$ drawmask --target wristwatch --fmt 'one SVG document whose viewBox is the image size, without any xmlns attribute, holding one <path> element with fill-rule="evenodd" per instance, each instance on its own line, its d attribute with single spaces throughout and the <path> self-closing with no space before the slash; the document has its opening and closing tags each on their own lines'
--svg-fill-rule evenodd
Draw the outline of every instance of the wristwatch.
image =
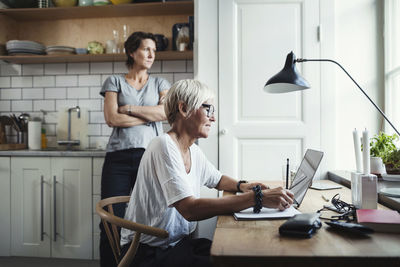
<svg viewBox="0 0 400 267">
<path fill-rule="evenodd" d="M 244 180 L 239 180 L 237 184 L 237 190 L 238 192 L 242 192 L 240 188 L 240 184 L 244 183 L 248 183 L 248 181 Z"/>
</svg>

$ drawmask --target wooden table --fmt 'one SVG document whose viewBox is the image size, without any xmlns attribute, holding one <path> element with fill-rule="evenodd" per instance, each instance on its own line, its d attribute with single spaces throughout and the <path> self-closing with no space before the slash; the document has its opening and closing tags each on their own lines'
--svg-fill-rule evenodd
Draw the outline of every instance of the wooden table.
<svg viewBox="0 0 400 267">
<path fill-rule="evenodd" d="M 347 266 L 381 266 L 385 267 L 392 266 L 400 267 L 400 234 L 377 233 L 364 237 L 332 230 L 324 222 L 321 229 L 310 239 L 283 237 L 279 235 L 278 228 L 285 220 L 236 221 L 232 215 L 218 216 L 218 219 L 211 250 L 211 255 L 215 266 L 288 266 L 292 267 L 305 266 L 321 266 L 325 267 L 332 266 L 338 267 Z M 302 213 L 315 212 L 325 204 L 330 204 L 323 200 L 322 195 L 330 200 L 336 193 L 340 193 L 341 199 L 351 204 L 351 191 L 344 187 L 340 189 L 320 191 L 309 189 L 299 209 Z M 329 216 L 333 213 L 325 213 L 321 216 Z M 379 204 L 379 209 L 388 209 Z M 326 179 L 325 183 L 335 183 Z M 232 194 L 225 191 L 224 195 Z"/>
</svg>

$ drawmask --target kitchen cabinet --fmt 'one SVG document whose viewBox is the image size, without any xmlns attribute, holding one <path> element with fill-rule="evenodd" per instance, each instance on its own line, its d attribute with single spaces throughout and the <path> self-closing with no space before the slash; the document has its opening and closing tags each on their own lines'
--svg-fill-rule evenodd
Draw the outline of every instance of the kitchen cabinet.
<svg viewBox="0 0 400 267">
<path fill-rule="evenodd" d="M 92 159 L 85 157 L 11 157 L 11 254 L 17 256 L 50 257 L 92 259 Z"/>
<path fill-rule="evenodd" d="M 10 157 L 0 157 L 0 194 L 1 198 L 0 205 L 1 214 L 0 219 L 0 256 L 10 256 L 10 214 L 11 216 L 10 209 L 10 184 L 11 178 L 10 163 Z"/>
<path fill-rule="evenodd" d="M 136 3 L 120 5 L 94 6 L 84 7 L 47 8 L 7 9 L 0 9 L 0 44 L 12 39 L 31 40 L 40 42 L 47 46 L 52 45 L 59 45 L 77 47 L 86 47 L 88 42 L 95 40 L 105 44 L 107 40 L 113 39 L 113 30 L 118 30 L 122 37 L 122 25 L 129 25 L 130 32 L 143 31 L 161 34 L 165 35 L 170 41 L 167 51 L 157 52 L 156 59 L 166 60 L 193 59 L 193 51 L 180 52 L 171 50 L 172 27 L 175 23 L 188 22 L 188 16 L 194 15 L 194 1 L 180 1 L 178 2 Z M 17 64 L 32 63 L 85 62 L 125 61 L 125 54 L 104 54 L 100 55 L 50 55 L 38 56 L 0 56 L 0 60 Z"/>
<path fill-rule="evenodd" d="M 93 160 L 93 186 L 92 190 L 93 194 L 93 259 L 99 259 L 99 250 L 100 236 L 100 232 L 99 225 L 101 220 L 99 216 L 95 211 L 96 205 L 101 198 L 101 178 L 102 168 L 104 161 L 105 157 L 94 157 Z"/>
</svg>

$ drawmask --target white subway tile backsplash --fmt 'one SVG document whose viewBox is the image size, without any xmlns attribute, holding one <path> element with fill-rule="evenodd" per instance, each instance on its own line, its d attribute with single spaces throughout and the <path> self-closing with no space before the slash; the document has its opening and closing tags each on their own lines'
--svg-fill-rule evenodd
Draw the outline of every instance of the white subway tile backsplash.
<svg viewBox="0 0 400 267">
<path fill-rule="evenodd" d="M 186 70 L 186 64 L 185 60 L 172 60 L 170 61 L 162 61 L 162 72 L 185 72 Z"/>
<path fill-rule="evenodd" d="M 162 73 L 164 74 L 158 73 L 156 74 L 154 74 L 154 76 L 161 77 L 167 80 L 172 85 L 174 81 L 172 72 L 171 74 Z"/>
<path fill-rule="evenodd" d="M 28 112 L 32 111 L 32 101 L 30 100 L 16 100 L 11 102 L 11 111 L 14 112 Z"/>
<path fill-rule="evenodd" d="M 58 75 L 60 76 L 56 76 L 56 87 L 60 87 L 77 86 L 78 84 L 78 77 L 74 75 Z"/>
<path fill-rule="evenodd" d="M 7 112 L 11 110 L 11 104 L 9 100 L 0 100 L 0 112 Z"/>
<path fill-rule="evenodd" d="M 106 136 L 110 136 L 113 130 L 113 128 L 108 126 L 107 124 L 102 124 L 101 135 Z"/>
<path fill-rule="evenodd" d="M 48 147 L 57 147 L 57 127 L 60 115 L 64 115 L 68 108 L 78 105 L 84 110 L 88 110 L 89 117 L 88 134 L 90 147 L 95 148 L 100 147 L 105 148 L 112 130 L 105 122 L 103 113 L 104 99 L 99 93 L 104 82 L 110 75 L 117 74 L 125 75 L 128 71 L 124 62 L 117 62 L 111 63 L 67 63 L 22 65 L 0 64 L 0 115 L 7 115 L 11 112 L 27 112 L 33 117 L 44 118 L 43 126 L 46 130 Z M 166 61 L 156 60 L 149 71 L 151 75 L 166 78 L 172 85 L 176 80 L 193 78 L 193 61 L 189 60 Z M 6 133 L 10 140 L 16 139 L 16 132 L 11 130 Z M 46 115 L 41 114 L 40 109 L 48 111 Z M 162 128 L 169 129 L 169 125 L 164 123 Z"/>
<path fill-rule="evenodd" d="M 43 124 L 43 126 L 46 131 L 46 136 L 55 136 L 56 134 L 56 125 L 54 124 Z"/>
<path fill-rule="evenodd" d="M 100 111 L 96 112 L 90 112 L 90 118 L 89 123 L 105 123 L 104 117 L 104 113 Z"/>
<path fill-rule="evenodd" d="M 79 78 L 79 83 L 78 81 L 79 86 L 101 86 L 101 75 L 81 75 L 77 78 Z"/>
<path fill-rule="evenodd" d="M 55 76 L 34 76 L 33 79 L 33 87 L 54 87 L 55 85 Z"/>
<path fill-rule="evenodd" d="M 74 99 L 67 100 L 63 99 L 65 100 L 56 100 L 56 109 L 57 111 L 64 110 L 68 108 L 73 107 L 78 105 L 78 100 Z"/>
<path fill-rule="evenodd" d="M 23 88 L 22 91 L 22 99 L 43 99 L 43 88 Z"/>
<path fill-rule="evenodd" d="M 67 74 L 89 74 L 89 63 L 68 63 L 67 66 Z"/>
<path fill-rule="evenodd" d="M 33 103 L 33 110 L 36 111 L 44 110 L 47 111 L 55 111 L 55 100 L 34 100 Z"/>
<path fill-rule="evenodd" d="M 150 70 L 149 69 L 149 73 L 154 73 L 161 72 L 161 69 L 162 61 L 155 61 L 152 66 Z"/>
<path fill-rule="evenodd" d="M 85 99 L 89 98 L 89 88 L 87 87 L 73 87 L 71 88 L 67 88 L 67 98 L 70 99 L 76 99 L 85 98 Z"/>
<path fill-rule="evenodd" d="M 58 110 L 53 112 L 52 111 L 48 112 L 47 113 L 44 117 L 44 120 L 46 124 L 54 124 L 54 126 L 57 122 L 58 124 L 58 117 L 59 113 Z"/>
<path fill-rule="evenodd" d="M 44 67 L 44 74 L 47 75 L 59 75 L 66 74 L 66 64 L 64 63 L 57 63 L 55 64 L 45 64 Z"/>
<path fill-rule="evenodd" d="M 194 76 L 193 73 L 176 73 L 172 74 L 174 75 L 174 83 L 180 80 L 185 79 L 193 79 Z"/>
<path fill-rule="evenodd" d="M 66 88 L 56 87 L 52 87 L 54 88 L 44 88 L 44 99 L 65 99 L 66 97 Z"/>
<path fill-rule="evenodd" d="M 125 64 L 125 62 L 114 62 L 114 71 L 112 72 L 119 74 L 117 73 L 123 74 L 128 72 L 128 70 Z"/>
<path fill-rule="evenodd" d="M 32 77 L 28 77 L 19 76 L 15 77 L 11 77 L 11 87 L 15 88 L 18 87 L 32 87 Z"/>
<path fill-rule="evenodd" d="M 111 62 L 93 62 L 95 63 L 90 63 L 90 73 L 92 74 L 96 74 L 113 73 L 113 63 Z"/>
<path fill-rule="evenodd" d="M 44 75 L 43 64 L 24 64 L 26 65 L 22 65 L 22 74 L 23 76 L 32 75 Z"/>
<path fill-rule="evenodd" d="M 100 95 L 101 87 L 90 87 L 90 90 L 89 95 L 91 99 L 102 99 L 104 98 Z"/>
<path fill-rule="evenodd" d="M 0 74 L 3 76 L 17 76 L 21 75 L 21 65 L 13 64 L 4 64 L 6 65 L 0 64 Z"/>
<path fill-rule="evenodd" d="M 0 77 L 0 88 L 4 88 L 11 87 L 11 78 L 9 77 Z"/>
<path fill-rule="evenodd" d="M 100 135 L 101 133 L 101 125 L 103 124 L 88 124 L 88 134 L 89 136 L 93 136 Z"/>
<path fill-rule="evenodd" d="M 13 88 L 11 89 L 0 89 L 0 93 L 1 99 L 5 100 L 14 99 L 21 99 L 21 89 L 19 88 Z"/>
<path fill-rule="evenodd" d="M 78 105 L 82 108 L 92 111 L 101 111 L 101 100 L 97 99 L 94 99 L 90 100 L 78 100 Z"/>
</svg>

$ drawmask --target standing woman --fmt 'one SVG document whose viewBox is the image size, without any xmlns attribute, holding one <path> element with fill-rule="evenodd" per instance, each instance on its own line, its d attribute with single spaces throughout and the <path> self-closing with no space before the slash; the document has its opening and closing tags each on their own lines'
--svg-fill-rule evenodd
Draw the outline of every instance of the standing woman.
<svg viewBox="0 0 400 267">
<path fill-rule="evenodd" d="M 126 75 L 111 75 L 104 83 L 100 93 L 104 98 L 104 115 L 107 126 L 114 127 L 107 146 L 107 151 L 102 171 L 101 190 L 101 199 L 117 196 L 129 195 L 135 183 L 139 164 L 146 147 L 153 138 L 163 133 L 161 121 L 166 120 L 163 104 L 163 99 L 171 85 L 163 78 L 150 76 L 148 72 L 155 60 L 156 42 L 152 33 L 134 32 L 124 43 L 127 59 L 126 64 L 129 71 Z M 101 234 L 100 239 L 100 260 L 101 266 L 115 266 L 116 263 L 104 229 L 100 223 Z M 115 216 L 124 217 L 125 205 L 121 204 L 114 207 Z"/>
</svg>

